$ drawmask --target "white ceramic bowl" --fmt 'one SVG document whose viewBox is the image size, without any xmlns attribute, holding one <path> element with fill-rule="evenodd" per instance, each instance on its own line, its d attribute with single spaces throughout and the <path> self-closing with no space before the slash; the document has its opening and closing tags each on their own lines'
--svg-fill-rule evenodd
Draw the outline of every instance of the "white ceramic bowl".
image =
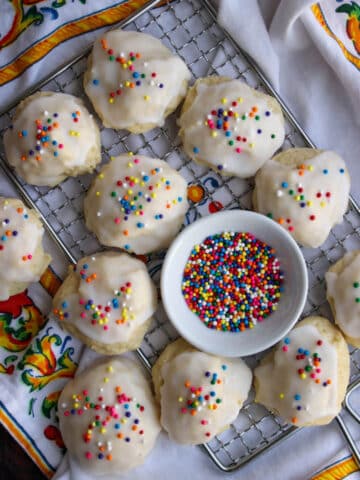
<svg viewBox="0 0 360 480">
<path fill-rule="evenodd" d="M 296 322 L 303 310 L 307 295 L 308 281 L 306 266 L 303 256 L 297 244 L 288 232 L 276 222 L 263 215 L 254 212 L 241 210 L 230 210 L 207 216 L 193 223 L 182 231 L 169 248 L 162 268 L 161 279 L 161 291 L 163 304 L 167 314 L 173 324 L 180 334 L 190 343 L 200 350 L 213 354 L 230 357 L 245 356 L 257 353 L 266 349 L 283 338 Z M 194 245 L 200 243 L 208 236 L 227 231 L 240 232 L 249 232 L 259 239 L 275 249 L 275 254 L 280 262 L 280 267 L 284 274 L 283 290 L 276 311 L 252 328 L 241 332 L 224 332 L 211 329 L 205 326 L 198 316 L 191 312 L 184 299 L 181 288 L 184 268 Z"/>
</svg>

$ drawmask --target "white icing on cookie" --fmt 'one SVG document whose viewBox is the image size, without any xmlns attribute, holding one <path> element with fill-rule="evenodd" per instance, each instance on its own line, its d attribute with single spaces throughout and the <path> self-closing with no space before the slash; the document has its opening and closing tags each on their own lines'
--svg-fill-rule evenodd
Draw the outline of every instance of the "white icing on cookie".
<svg viewBox="0 0 360 480">
<path fill-rule="evenodd" d="M 348 336 L 354 338 L 360 338 L 360 250 L 354 259 L 353 252 L 346 253 L 342 260 L 346 265 L 342 272 L 338 273 L 330 271 L 325 274 L 327 289 L 327 296 L 333 299 L 336 313 L 336 322 L 344 333 Z"/>
<path fill-rule="evenodd" d="M 138 254 L 148 253 L 168 246 L 181 227 L 188 206 L 187 197 L 187 184 L 180 174 L 170 167 L 163 161 L 139 155 L 134 156 L 122 155 L 114 159 L 107 165 L 103 169 L 93 183 L 84 201 L 85 218 L 87 227 L 94 232 L 102 244 L 122 248 Z"/>
<path fill-rule="evenodd" d="M 70 453 L 79 463 L 82 468 L 92 474 L 117 474 L 128 470 L 142 464 L 154 445 L 160 430 L 157 409 L 148 383 L 143 373 L 135 363 L 125 358 L 121 358 L 93 367 L 80 374 L 66 385 L 59 399 L 58 406 L 58 413 L 61 431 L 64 442 Z"/>
<path fill-rule="evenodd" d="M 241 359 L 232 360 L 213 356 L 200 352 L 183 352 L 164 365 L 161 370 L 161 375 L 163 382 L 161 389 L 161 424 L 175 442 L 186 444 L 198 444 L 207 442 L 231 423 L 236 418 L 243 403 L 247 398 L 251 383 L 252 377 L 251 371 Z"/>
<path fill-rule="evenodd" d="M 277 413 L 288 422 L 298 426 L 314 423 L 327 416 L 335 416 L 338 412 L 337 378 L 338 374 L 338 362 L 336 346 L 332 345 L 328 340 L 322 338 L 317 328 L 312 325 L 303 325 L 293 330 L 276 349 L 273 360 L 257 367 L 254 372 L 258 387 L 256 394 L 256 400 Z"/>
<path fill-rule="evenodd" d="M 252 176 L 274 153 L 282 145 L 284 138 L 284 121 L 279 104 L 274 111 L 275 99 L 255 91 L 239 80 L 225 81 L 208 84 L 202 79 L 195 83 L 196 95 L 190 106 L 181 116 L 179 123 L 181 128 L 180 132 L 186 153 L 196 162 L 203 163 L 222 174 L 233 175 L 244 178 Z"/>
<path fill-rule="evenodd" d="M 185 95 L 190 74 L 184 62 L 178 57 L 172 54 L 158 39 L 142 33 L 118 30 L 114 30 L 104 34 L 94 44 L 88 71 L 85 76 L 84 88 L 105 126 L 120 129 L 132 129 L 135 125 L 147 127 L 139 130 L 143 131 L 148 130 L 154 126 L 163 124 L 166 115 L 175 109 Z"/>
<path fill-rule="evenodd" d="M 6 300 L 13 294 L 18 293 L 26 288 L 29 283 L 38 281 L 40 277 L 50 262 L 51 257 L 43 252 L 42 241 L 44 230 L 42 224 L 37 215 L 33 210 L 26 208 L 24 204 L 18 199 L 8 199 L 0 197 L 0 300 Z"/>
<path fill-rule="evenodd" d="M 320 246 L 326 239 L 332 227 L 336 224 L 342 222 L 343 216 L 347 209 L 350 186 L 349 176 L 344 162 L 335 152 L 323 152 L 310 159 L 305 161 L 298 167 L 283 164 L 270 159 L 257 174 L 255 180 L 255 197 L 258 211 L 267 215 L 282 224 L 300 244 L 314 248 Z"/>
<path fill-rule="evenodd" d="M 73 325 L 83 334 L 99 343 L 107 345 L 128 343 L 141 325 L 145 323 L 153 314 L 157 307 L 157 296 L 156 289 L 149 276 L 144 263 L 124 253 L 106 252 L 83 258 L 78 263 L 75 270 L 67 277 L 54 300 L 54 313 L 60 321 Z"/>
<path fill-rule="evenodd" d="M 5 133 L 4 138 L 5 151 L 9 162 L 28 183 L 38 185 L 54 186 L 69 176 L 73 176 L 93 171 L 95 167 L 101 160 L 100 151 L 100 137 L 98 127 L 81 100 L 73 96 L 61 93 L 45 92 L 40 92 L 28 98 L 20 104 L 16 112 L 12 128 Z"/>
</svg>

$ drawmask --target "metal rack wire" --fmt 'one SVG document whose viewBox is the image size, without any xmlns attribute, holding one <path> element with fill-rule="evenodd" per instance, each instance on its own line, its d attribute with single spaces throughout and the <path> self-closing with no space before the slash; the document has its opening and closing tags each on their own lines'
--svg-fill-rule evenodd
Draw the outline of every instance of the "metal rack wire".
<svg viewBox="0 0 360 480">
<path fill-rule="evenodd" d="M 270 92 L 278 98 L 287 117 L 284 149 L 292 147 L 314 146 L 263 75 L 217 23 L 212 4 L 207 0 L 175 0 L 166 6 L 150 9 L 160 1 L 156 0 L 147 3 L 143 9 L 121 24 L 123 28 L 142 31 L 160 38 L 162 42 L 184 59 L 195 78 L 213 74 L 240 78 L 254 88 Z M 210 177 L 207 169 L 190 161 L 182 150 L 177 136 L 176 117 L 176 112 L 167 119 L 165 126 L 140 135 L 118 132 L 101 127 L 102 152 L 104 163 L 111 157 L 127 151 L 163 158 L 183 175 L 189 184 L 202 184 L 205 194 L 201 204 L 192 204 L 186 218 L 186 224 L 208 213 L 208 205 L 221 199 L 224 208 L 251 208 L 252 181 L 235 178 L 223 178 L 214 173 Z M 3 151 L 0 147 L 0 166 L 13 183 L 28 205 L 38 210 L 47 229 L 68 260 L 72 262 L 102 248 L 96 239 L 85 227 L 82 210 L 83 197 L 93 177 L 89 175 L 68 179 L 53 189 L 29 186 L 16 176 L 6 162 Z M 224 471 L 234 470 L 250 460 L 264 450 L 285 439 L 297 430 L 268 412 L 264 407 L 253 402 L 252 395 L 237 419 L 229 429 L 216 437 L 203 447 L 217 466 Z M 303 249 L 309 272 L 309 295 L 303 316 L 318 314 L 331 317 L 325 294 L 324 275 L 328 268 L 349 249 L 360 248 L 360 209 L 352 200 L 342 224 L 335 227 L 322 247 L 317 249 Z M 84 94 L 81 79 L 87 62 L 84 54 L 61 68 L 45 80 L 33 87 L 32 92 L 41 89 L 70 93 L 82 98 L 91 112 L 92 108 Z M 149 369 L 164 347 L 178 336 L 161 307 L 137 354 Z M 351 349 L 351 384 L 348 396 L 360 384 L 360 349 Z M 148 267 L 155 282 L 159 283 L 160 271 L 164 253 L 149 256 Z M 13 107 L 0 114 L 0 136 L 11 123 Z M 250 366 L 256 365 L 262 355 L 245 359 Z M 355 419 L 359 420 L 356 412 L 352 412 Z M 351 409 L 346 399 L 345 407 Z"/>
</svg>

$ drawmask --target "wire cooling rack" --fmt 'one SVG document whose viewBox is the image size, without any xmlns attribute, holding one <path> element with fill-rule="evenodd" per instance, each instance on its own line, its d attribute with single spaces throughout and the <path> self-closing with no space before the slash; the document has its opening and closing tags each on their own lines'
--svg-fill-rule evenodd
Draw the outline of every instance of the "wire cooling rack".
<svg viewBox="0 0 360 480">
<path fill-rule="evenodd" d="M 212 4 L 206 0 L 175 0 L 163 7 L 153 8 L 160 0 L 147 3 L 143 9 L 121 24 L 124 29 L 143 31 L 161 39 L 164 44 L 183 58 L 195 78 L 210 75 L 225 75 L 241 79 L 252 87 L 262 91 L 270 91 L 280 102 L 287 117 L 286 126 L 286 136 L 283 148 L 314 146 L 268 82 L 217 23 Z M 177 133 L 176 112 L 167 119 L 164 128 L 156 128 L 144 134 L 134 135 L 122 131 L 118 132 L 101 127 L 102 153 L 104 162 L 117 155 L 128 151 L 162 158 L 183 175 L 190 185 L 201 185 L 204 190 L 204 198 L 200 203 L 191 205 L 186 218 L 187 224 L 208 213 L 210 204 L 218 205 L 220 199 L 224 209 L 238 208 L 251 209 L 252 181 L 235 178 L 224 178 L 190 161 L 181 149 Z M 68 260 L 73 262 L 102 248 L 96 239 L 85 227 L 83 215 L 83 199 L 92 179 L 91 175 L 68 179 L 54 188 L 37 187 L 29 186 L 14 174 L 6 162 L 2 147 L 0 147 L 0 166 L 17 188 L 20 194 L 29 205 L 38 210 L 47 229 Z M 263 406 L 254 402 L 252 394 L 236 421 L 224 432 L 203 447 L 217 466 L 224 471 L 234 470 L 297 430 L 268 412 Z M 342 224 L 335 227 L 322 247 L 317 249 L 302 249 L 307 263 L 309 276 L 309 294 L 303 316 L 314 314 L 332 317 L 325 295 L 324 276 L 330 265 L 339 259 L 346 251 L 360 247 L 360 210 L 351 198 L 350 206 Z M 42 90 L 60 91 L 82 97 L 90 111 L 93 111 L 83 91 L 82 78 L 86 65 L 86 54 L 77 58 L 34 87 L 32 91 Z M 153 324 L 137 354 L 149 369 L 166 345 L 178 336 L 160 306 Z M 351 349 L 351 377 L 349 395 L 360 384 L 360 349 Z M 149 256 L 148 267 L 155 282 L 159 283 L 161 266 L 164 253 Z M 11 122 L 13 112 L 12 108 L 0 114 L 0 138 Z M 352 448 L 356 448 L 341 417 L 339 422 Z M 246 358 L 247 363 L 252 367 L 256 366 L 261 356 Z M 345 407 L 351 411 L 347 396 Z M 352 412 L 355 419 L 360 420 L 357 412 Z"/>
</svg>

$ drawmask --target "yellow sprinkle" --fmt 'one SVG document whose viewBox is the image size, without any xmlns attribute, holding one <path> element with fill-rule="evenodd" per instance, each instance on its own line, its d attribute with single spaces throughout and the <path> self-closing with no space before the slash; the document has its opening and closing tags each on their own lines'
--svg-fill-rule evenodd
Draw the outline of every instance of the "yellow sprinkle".
<svg viewBox="0 0 360 480">
<path fill-rule="evenodd" d="M 217 138 L 218 133 L 215 131 L 214 130 L 211 134 L 211 136 L 215 138 L 216 136 Z"/>
<path fill-rule="evenodd" d="M 296 195 L 298 196 L 295 196 L 295 200 L 298 201 L 300 201 L 301 198 L 300 195 Z"/>
<path fill-rule="evenodd" d="M 135 178 L 134 181 L 135 184 L 138 184 L 139 183 L 139 179 L 137 178 Z"/>
<path fill-rule="evenodd" d="M 325 207 L 326 206 L 326 202 L 322 201 L 321 200 L 320 205 L 321 207 Z"/>
<path fill-rule="evenodd" d="M 144 98 L 144 100 L 148 101 L 149 99 L 150 101 L 150 96 L 149 95 L 145 95 Z"/>
<path fill-rule="evenodd" d="M 238 112 L 234 112 L 234 114 L 233 114 L 235 118 L 238 118 L 239 117 L 239 113 Z"/>
<path fill-rule="evenodd" d="M 110 156 L 110 160 L 112 161 L 116 158 L 114 156 Z"/>
<path fill-rule="evenodd" d="M 306 205 L 310 207 L 311 205 L 312 207 L 313 203 L 312 201 L 308 201 L 307 200 Z"/>
<path fill-rule="evenodd" d="M 79 403 L 75 403 L 74 406 L 74 408 L 79 408 Z"/>
<path fill-rule="evenodd" d="M 104 383 L 108 383 L 109 382 L 109 378 L 107 377 L 104 378 Z"/>
<path fill-rule="evenodd" d="M 101 194 L 98 190 L 96 193 L 96 196 L 100 196 Z"/>
<path fill-rule="evenodd" d="M 157 197 L 156 193 L 152 193 L 151 196 L 152 198 L 156 198 Z"/>
<path fill-rule="evenodd" d="M 252 148 L 256 145 L 253 143 L 249 143 L 249 147 Z"/>
<path fill-rule="evenodd" d="M 140 186 L 145 186 L 145 182 L 143 180 L 141 183 L 140 181 Z"/>
<path fill-rule="evenodd" d="M 139 210 L 138 212 L 137 210 L 135 213 L 136 216 L 139 216 L 140 214 Z"/>
<path fill-rule="evenodd" d="M 129 87 L 130 83 L 129 81 L 126 81 L 125 84 L 126 87 Z"/>
<path fill-rule="evenodd" d="M 227 102 L 227 97 L 226 99 L 225 97 L 221 99 L 221 103 L 226 104 Z"/>
<path fill-rule="evenodd" d="M 134 165 L 130 162 L 128 162 L 127 166 L 130 168 L 134 167 L 132 166 Z"/>
<path fill-rule="evenodd" d="M 306 379 L 307 377 L 305 373 L 303 373 L 300 375 L 301 379 Z"/>
<path fill-rule="evenodd" d="M 77 397 L 76 393 L 75 395 L 74 393 L 72 396 L 72 399 L 76 399 Z"/>
<path fill-rule="evenodd" d="M 133 193 L 133 190 L 129 189 L 128 191 L 127 189 L 127 194 L 130 195 Z"/>
<path fill-rule="evenodd" d="M 108 101 L 109 101 L 110 104 L 113 104 L 115 100 L 113 99 L 115 98 L 110 97 Z"/>
<path fill-rule="evenodd" d="M 180 402 L 183 402 L 183 397 L 178 397 L 178 401 Z"/>
<path fill-rule="evenodd" d="M 104 178 L 104 174 L 102 173 L 101 172 L 98 176 L 98 178 L 103 179 Z"/>
<path fill-rule="evenodd" d="M 102 427 L 100 431 L 102 434 L 106 433 L 107 429 L 106 431 L 106 428 Z"/>
<path fill-rule="evenodd" d="M 284 399 L 284 394 L 282 393 L 280 393 L 279 396 L 280 399 Z"/>
<path fill-rule="evenodd" d="M 132 151 L 129 151 L 128 154 L 128 156 L 133 156 L 134 155 Z"/>
<path fill-rule="evenodd" d="M 308 170 L 311 171 L 315 170 L 314 169 L 314 167 L 315 166 L 312 165 L 308 166 Z"/>
<path fill-rule="evenodd" d="M 236 100 L 240 103 L 243 103 L 243 99 L 244 98 L 240 97 Z"/>
</svg>

